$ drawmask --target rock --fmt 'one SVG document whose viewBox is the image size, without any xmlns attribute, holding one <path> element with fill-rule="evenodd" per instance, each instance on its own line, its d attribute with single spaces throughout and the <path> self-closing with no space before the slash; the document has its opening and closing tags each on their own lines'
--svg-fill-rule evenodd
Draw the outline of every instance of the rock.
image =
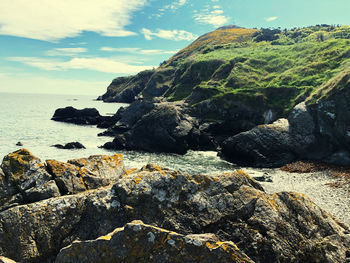
<svg viewBox="0 0 350 263">
<path fill-rule="evenodd" d="M 88 158 L 84 158 L 69 160 L 67 164 L 72 164 L 78 167 L 79 174 L 80 174 L 87 189 L 94 189 L 99 187 L 108 185 L 117 180 L 121 178 L 125 173 L 125 168 L 123 162 L 123 156 L 120 154 L 116 154 L 111 156 L 101 155 L 93 155 Z"/>
<path fill-rule="evenodd" d="M 195 119 L 184 113 L 181 103 L 173 103 L 167 102 L 155 103 L 147 102 L 138 102 L 131 105 L 124 113 L 121 120 L 112 128 L 117 134 L 113 142 L 113 144 L 109 143 L 104 146 L 107 148 L 141 150 L 151 152 L 165 152 L 182 154 L 186 153 L 188 149 L 194 148 L 196 144 L 194 138 L 196 134 L 195 130 L 198 125 Z"/>
<path fill-rule="evenodd" d="M 112 232 L 95 240 L 76 242 L 69 246 L 61 250 L 56 259 L 55 263 L 84 262 L 108 262 L 112 263 L 132 261 L 143 262 L 157 262 L 161 263 L 166 262 L 209 262 L 217 262 L 219 258 L 221 262 L 249 262 L 254 263 L 245 254 L 240 251 L 234 243 L 230 242 L 219 242 L 218 238 L 214 235 L 207 234 L 197 235 L 183 235 L 145 224 L 141 221 L 134 221 L 127 224 L 122 228 L 117 228 Z"/>
<path fill-rule="evenodd" d="M 271 124 L 264 125 L 260 125 L 246 132 L 240 133 L 227 139 L 222 143 L 220 155 L 225 159 L 231 162 L 241 165 L 245 165 L 259 167 L 279 167 L 291 162 L 299 158 L 307 158 L 318 152 L 315 148 L 316 140 L 314 133 L 315 125 L 311 114 L 303 102 L 294 108 L 291 112 L 288 119 L 280 119 Z"/>
<path fill-rule="evenodd" d="M 162 246 L 172 255 L 171 244 L 177 245 L 176 235 L 181 240 L 185 235 L 210 233 L 215 234 L 220 241 L 232 242 L 238 247 L 234 251 L 244 253 L 255 263 L 286 262 L 344 262 L 350 250 L 350 229 L 317 206 L 308 198 L 301 194 L 290 192 L 267 194 L 259 184 L 242 171 L 212 175 L 189 175 L 185 173 L 173 171 L 153 165 L 149 165 L 139 170 L 122 176 L 114 185 L 73 195 L 67 195 L 20 206 L 13 207 L 0 212 L 0 254 L 24 262 L 53 262 L 61 249 L 69 245 L 75 240 L 83 241 L 63 250 L 58 260 L 63 260 L 63 254 L 68 256 L 68 252 L 75 248 L 90 249 L 91 256 L 98 256 L 99 250 L 114 240 L 134 240 L 133 245 L 147 237 L 153 239 L 152 235 L 129 236 L 127 226 L 122 230 L 117 230 L 103 239 L 94 240 L 134 220 L 142 220 L 146 225 L 133 222 L 135 228 L 140 229 L 140 233 L 152 232 L 155 238 L 164 235 L 175 239 Z M 149 225 L 157 226 L 177 233 L 170 233 L 162 230 L 158 233 L 153 231 L 153 227 Z M 149 246 L 143 246 L 144 250 L 138 250 L 142 259 Z M 206 240 L 207 236 L 194 236 L 193 239 Z M 131 245 L 127 249 L 114 253 L 134 251 Z M 71 164 L 85 163 L 82 159 Z M 205 252 L 191 254 L 196 257 Z M 218 253 L 222 250 L 216 250 L 209 253 Z M 92 248 L 97 248 L 95 254 Z"/>
<path fill-rule="evenodd" d="M 56 110 L 51 120 L 71 123 L 85 125 L 95 125 L 99 123 L 103 120 L 103 118 L 95 108 L 87 108 L 80 110 L 76 109 L 72 107 L 67 107 L 65 108 L 60 108 Z"/>
<path fill-rule="evenodd" d="M 0 256 L 0 263 L 16 263 L 16 262 L 10 259 Z"/>
<path fill-rule="evenodd" d="M 80 168 L 74 165 L 53 160 L 46 160 L 47 167 L 49 172 L 53 175 L 56 183 L 62 195 L 73 194 L 87 190 L 87 188 L 84 182 L 82 173 Z M 85 173 L 84 176 L 88 176 Z"/>
<path fill-rule="evenodd" d="M 114 79 L 110 85 L 108 86 L 107 91 L 104 95 L 100 96 L 99 99 L 105 102 L 114 102 L 127 103 L 131 103 L 135 101 L 135 97 L 139 95 L 145 87 L 150 78 L 153 74 L 155 70 L 145 70 L 134 76 L 126 77 L 121 77 Z"/>
<path fill-rule="evenodd" d="M 23 145 L 20 141 L 16 143 L 16 146 L 23 146 Z"/>
<path fill-rule="evenodd" d="M 85 158 L 70 160 L 66 163 L 60 162 L 53 160 L 46 160 L 48 170 L 53 176 L 62 194 L 73 194 L 84 191 L 89 190 L 108 185 L 120 178 L 125 172 L 123 161 L 123 155 L 117 154 L 112 156 L 98 155 L 88 157 L 90 158 Z"/>
<path fill-rule="evenodd" d="M 41 163 L 40 159 L 31 154 L 27 149 L 21 149 L 4 157 L 1 167 L 4 173 L 4 176 L 0 187 L 4 189 L 3 191 L 2 199 L 0 202 L 7 205 L 28 203 L 48 198 L 60 196 L 59 190 L 52 177 L 45 169 L 45 165 Z"/>
<path fill-rule="evenodd" d="M 59 149 L 86 149 L 85 146 L 78 142 L 71 142 L 69 143 L 68 143 L 64 145 L 58 144 L 52 145 L 52 147 L 55 147 Z"/>
</svg>

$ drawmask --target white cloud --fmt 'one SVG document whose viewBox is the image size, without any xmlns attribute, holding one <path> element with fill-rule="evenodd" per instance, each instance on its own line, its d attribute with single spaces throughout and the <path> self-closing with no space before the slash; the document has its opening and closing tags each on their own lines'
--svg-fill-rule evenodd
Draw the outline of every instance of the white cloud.
<svg viewBox="0 0 350 263">
<path fill-rule="evenodd" d="M 186 4 L 187 0 L 176 0 L 178 1 L 174 1 L 172 4 L 164 6 L 163 8 L 164 10 L 167 9 L 172 9 L 174 10 L 179 8 Z"/>
<path fill-rule="evenodd" d="M 148 29 L 144 28 L 140 31 L 144 36 L 146 40 L 151 40 L 155 37 L 157 37 L 170 40 L 180 41 L 184 40 L 189 41 L 195 40 L 198 36 L 184 30 L 169 30 L 157 29 L 157 31 L 153 32 Z"/>
<path fill-rule="evenodd" d="M 279 18 L 275 16 L 276 17 L 271 17 L 264 19 L 268 22 L 274 21 Z"/>
<path fill-rule="evenodd" d="M 100 49 L 101 51 L 112 52 L 119 52 L 136 54 L 151 55 L 170 54 L 174 54 L 179 51 L 177 50 L 170 50 L 170 51 L 158 49 L 152 49 L 148 50 L 137 48 L 121 48 L 105 47 L 101 47 Z"/>
<path fill-rule="evenodd" d="M 12 57 L 7 60 L 13 61 L 20 62 L 30 66 L 49 71 L 59 71 L 73 69 L 84 69 L 103 72 L 107 73 L 122 74 L 132 74 L 140 72 L 140 71 L 153 68 L 153 66 L 133 65 L 118 61 L 117 59 L 109 58 L 82 58 L 76 57 L 66 61 L 54 59 L 50 59 L 33 57 Z"/>
<path fill-rule="evenodd" d="M 132 35 L 136 34 L 125 29 L 130 22 L 133 12 L 143 7 L 147 0 L 82 0 L 36 0 L 32 1 L 24 0 L 0 0 L 0 34 L 5 35 L 9 35 L 49 41 L 55 41 L 63 38 L 76 36 L 80 34 L 84 31 L 92 31 L 107 36 L 126 36 Z"/>
<path fill-rule="evenodd" d="M 45 54 L 48 56 L 75 56 L 79 54 L 84 53 L 88 51 L 88 49 L 86 48 L 76 47 L 78 48 L 58 48 L 46 51 Z"/>
<path fill-rule="evenodd" d="M 0 85 L 0 92 L 9 92 L 9 91 L 17 93 L 34 93 L 57 94 L 80 94 L 91 95 L 96 96 L 105 92 L 106 88 L 110 82 L 110 80 L 102 81 L 79 80 L 73 79 L 65 79 L 42 77 L 26 75 L 27 74 L 19 75 L 13 75 L 9 74 L 9 76 L 4 76 L 0 75 L 0 81 L 3 85 Z"/>
<path fill-rule="evenodd" d="M 195 21 L 200 22 L 198 23 L 210 24 L 216 27 L 219 27 L 224 25 L 228 23 L 229 22 L 229 18 L 227 16 L 223 15 L 224 11 L 221 9 L 217 8 L 217 6 L 214 7 L 215 10 L 211 11 L 207 9 L 204 9 L 199 12 L 196 12 L 193 17 Z"/>
</svg>

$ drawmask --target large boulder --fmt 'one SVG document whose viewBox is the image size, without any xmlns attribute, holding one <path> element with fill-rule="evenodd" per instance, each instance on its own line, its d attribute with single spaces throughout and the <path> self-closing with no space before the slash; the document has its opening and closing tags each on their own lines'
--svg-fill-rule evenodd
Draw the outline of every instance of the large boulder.
<svg viewBox="0 0 350 263">
<path fill-rule="evenodd" d="M 308 198 L 301 194 L 284 192 L 273 194 L 266 194 L 261 186 L 246 174 L 240 171 L 215 175 L 198 175 L 192 176 L 185 173 L 173 171 L 149 164 L 140 170 L 123 176 L 111 187 L 106 187 L 77 194 L 48 199 L 34 203 L 10 208 L 0 213 L 0 254 L 24 262 L 53 262 L 60 249 L 71 244 L 75 240 L 94 240 L 111 232 L 134 220 L 142 220 L 145 224 L 157 226 L 182 235 L 212 233 L 222 241 L 234 242 L 239 250 L 254 262 L 345 262 L 350 249 L 350 235 L 348 226 L 340 223 L 316 205 Z M 74 244 L 66 250 L 62 250 L 63 255 L 75 248 L 81 248 L 83 252 L 88 243 L 99 246 L 100 240 Z M 117 240 L 128 231 L 116 231 L 104 239 Z M 156 237 L 149 225 L 140 227 L 149 230 Z M 165 251 L 173 252 L 163 245 Z M 139 236 L 142 242 L 144 236 Z"/>
<path fill-rule="evenodd" d="M 240 133 L 227 139 L 222 143 L 220 155 L 225 159 L 236 164 L 260 167 L 279 167 L 291 162 L 298 158 L 310 158 L 318 152 L 315 150 L 316 136 L 314 135 L 315 125 L 314 121 L 310 112 L 304 103 L 299 103 L 292 111 L 287 119 L 280 119 L 271 124 L 260 125 L 246 132 Z"/>
<path fill-rule="evenodd" d="M 240 251 L 234 243 L 230 242 L 220 242 L 218 238 L 213 234 L 191 235 L 183 235 L 145 224 L 141 221 L 134 221 L 127 224 L 122 228 L 117 228 L 112 232 L 95 240 L 91 240 L 71 243 L 73 244 L 62 249 L 56 259 L 55 263 L 90 262 L 107 262 L 111 263 L 124 262 L 133 262 L 146 263 L 150 262 L 159 263 L 168 262 L 209 263 L 218 261 L 223 262 L 245 262 L 254 263 L 245 254 Z"/>
<path fill-rule="evenodd" d="M 119 179 L 125 172 L 122 155 L 118 154 L 112 156 L 98 155 L 92 156 L 85 158 L 71 160 L 66 163 L 60 162 L 53 160 L 47 160 L 45 165 L 41 160 L 25 149 L 21 149 L 4 157 L 1 167 L 0 174 L 0 211 L 17 205 L 26 204 L 50 198 L 68 194 L 72 194 L 108 185 Z"/>
<path fill-rule="evenodd" d="M 125 172 L 123 161 L 123 156 L 119 154 L 112 155 L 114 156 L 98 155 L 91 156 L 88 158 L 83 158 L 70 160 L 66 163 L 61 162 L 54 160 L 47 160 L 46 162 L 48 170 L 54 177 L 55 181 L 59 188 L 62 194 L 72 194 L 108 185 L 119 179 Z"/>
<path fill-rule="evenodd" d="M 0 186 L 3 190 L 0 196 L 0 202 L 5 207 L 20 204 L 33 202 L 44 199 L 60 196 L 59 190 L 51 174 L 46 171 L 45 166 L 40 160 L 40 159 L 31 154 L 27 149 L 20 149 L 4 157 L 1 167 L 4 173 L 1 179 Z"/>
<path fill-rule="evenodd" d="M 112 128 L 117 133 L 113 143 L 105 144 L 105 148 L 141 150 L 151 152 L 166 152 L 184 154 L 189 149 L 193 148 L 195 144 L 194 136 L 196 138 L 198 124 L 196 120 L 185 113 L 184 107 L 183 103 L 159 102 L 160 103 L 146 102 L 133 103 L 124 113 L 122 119 Z"/>
</svg>

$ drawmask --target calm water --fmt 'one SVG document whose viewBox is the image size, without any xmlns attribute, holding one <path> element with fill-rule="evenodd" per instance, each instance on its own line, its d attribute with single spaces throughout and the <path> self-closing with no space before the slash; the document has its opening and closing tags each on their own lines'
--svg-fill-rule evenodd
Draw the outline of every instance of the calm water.
<svg viewBox="0 0 350 263">
<path fill-rule="evenodd" d="M 97 147 L 113 139 L 108 137 L 99 137 L 97 136 L 102 130 L 92 126 L 82 126 L 50 121 L 55 109 L 68 106 L 72 106 L 79 109 L 89 107 L 97 108 L 102 115 L 114 113 L 124 104 L 111 104 L 95 101 L 93 97 L 88 96 L 21 94 L 0 93 L 0 161 L 7 154 L 21 148 L 15 145 L 18 141 L 22 142 L 25 148 L 29 149 L 32 153 L 43 160 L 50 159 L 55 159 L 61 161 L 66 161 L 73 158 L 87 157 L 96 154 L 112 154 L 114 153 Z M 183 156 L 171 154 L 157 154 L 129 151 L 117 151 L 124 154 L 125 163 L 127 167 L 140 167 L 150 162 L 166 167 L 191 173 L 214 173 L 220 171 L 233 169 L 234 167 L 228 163 L 219 159 L 214 152 L 190 152 Z M 63 144 L 75 141 L 79 141 L 87 148 L 82 150 L 66 150 L 58 149 L 49 146 L 56 144 Z"/>
</svg>

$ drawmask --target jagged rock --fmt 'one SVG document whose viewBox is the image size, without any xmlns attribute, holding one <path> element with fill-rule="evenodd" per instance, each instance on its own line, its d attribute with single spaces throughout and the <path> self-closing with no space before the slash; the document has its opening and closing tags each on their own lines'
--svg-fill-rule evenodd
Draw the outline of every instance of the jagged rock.
<svg viewBox="0 0 350 263">
<path fill-rule="evenodd" d="M 107 262 L 112 263 L 133 261 L 136 262 L 149 262 L 160 263 L 167 262 L 208 263 L 220 261 L 221 262 L 245 262 L 254 263 L 245 254 L 240 251 L 234 243 L 230 242 L 220 242 L 218 238 L 214 235 L 207 234 L 197 235 L 183 235 L 145 224 L 141 221 L 134 221 L 127 224 L 122 228 L 117 228 L 112 232 L 95 240 L 76 242 L 69 246 L 61 250 L 55 262 L 57 263 L 88 262 Z"/>
<path fill-rule="evenodd" d="M 0 263 L 16 263 L 16 262 L 10 259 L 0 256 Z"/>
<path fill-rule="evenodd" d="M 87 108 L 80 110 L 76 109 L 72 107 L 67 107 L 65 108 L 60 108 L 56 110 L 51 120 L 71 123 L 83 125 L 95 125 L 104 121 L 107 118 L 111 118 L 109 117 L 104 117 L 100 115 L 98 111 L 94 108 Z"/>
<path fill-rule="evenodd" d="M 311 157 L 314 152 L 318 152 L 313 149 L 316 142 L 316 138 L 314 134 L 315 125 L 311 114 L 304 103 L 300 103 L 291 112 L 288 119 L 280 119 L 271 124 L 257 126 L 251 130 L 239 134 L 229 138 L 222 143 L 222 149 L 220 153 L 223 158 L 231 162 L 242 165 L 246 165 L 260 167 L 279 167 L 291 162 L 298 158 L 303 158 Z"/>
<path fill-rule="evenodd" d="M 92 240 L 111 232 L 116 228 L 121 227 L 135 219 L 184 235 L 193 234 L 214 233 L 221 241 L 231 241 L 252 260 L 257 263 L 288 262 L 344 262 L 350 250 L 350 240 L 349 227 L 339 222 L 303 195 L 285 192 L 273 194 L 266 194 L 261 186 L 242 171 L 213 175 L 189 175 L 185 173 L 173 171 L 153 165 L 149 165 L 140 170 L 121 177 L 113 186 L 72 195 L 53 198 L 30 204 L 10 208 L 0 213 L 0 254 L 24 262 L 52 262 L 60 249 L 70 244 L 75 240 Z"/>
<path fill-rule="evenodd" d="M 135 99 L 145 87 L 150 78 L 153 74 L 155 70 L 145 70 L 134 76 L 126 77 L 121 77 L 114 79 L 110 85 L 108 86 L 107 91 L 104 95 L 100 96 L 99 99 L 105 102 L 113 102 L 128 103 L 132 103 Z"/>
<path fill-rule="evenodd" d="M 145 102 L 139 102 L 132 105 L 125 111 L 121 120 L 112 128 L 117 134 L 112 144 L 106 144 L 105 148 L 142 150 L 152 152 L 167 152 L 183 154 L 187 152 L 187 150 L 192 148 L 195 143 L 194 137 L 196 137 L 196 128 L 198 125 L 195 119 L 184 113 L 181 103 L 175 103 L 163 102 L 159 103 Z"/>
<path fill-rule="evenodd" d="M 121 177 L 125 172 L 123 161 L 123 155 L 117 154 L 112 156 L 98 155 L 88 157 L 90 158 L 85 158 L 70 160 L 66 163 L 53 160 L 48 160 L 46 161 L 48 169 L 53 176 L 62 194 L 72 194 L 108 185 Z"/>
<path fill-rule="evenodd" d="M 85 146 L 78 142 L 71 142 L 69 143 L 68 143 L 64 145 L 58 144 L 52 145 L 52 147 L 55 147 L 59 149 L 86 149 Z"/>
<path fill-rule="evenodd" d="M 48 198 L 60 196 L 59 190 L 52 177 L 45 169 L 45 165 L 41 163 L 40 159 L 31 154 L 27 149 L 21 149 L 4 157 L 1 167 L 4 173 L 0 187 L 4 189 L 2 195 L 0 195 L 2 199 L 0 203 L 7 204 L 6 206 L 14 204 L 33 202 Z"/>
<path fill-rule="evenodd" d="M 134 220 L 139 220 L 183 235 L 213 233 L 222 241 L 231 241 L 252 260 L 257 263 L 282 262 L 344 262 L 350 250 L 350 229 L 317 206 L 304 195 L 284 192 L 273 194 L 266 194 L 261 186 L 242 171 L 213 175 L 191 175 L 166 169 L 153 165 L 148 165 L 140 170 L 124 174 L 113 186 L 45 200 L 25 205 L 13 207 L 0 212 L 0 254 L 24 262 L 53 262 L 60 249 L 70 244 L 75 240 L 92 240 L 104 235 Z M 81 160 L 77 163 L 85 162 Z"/>
</svg>

